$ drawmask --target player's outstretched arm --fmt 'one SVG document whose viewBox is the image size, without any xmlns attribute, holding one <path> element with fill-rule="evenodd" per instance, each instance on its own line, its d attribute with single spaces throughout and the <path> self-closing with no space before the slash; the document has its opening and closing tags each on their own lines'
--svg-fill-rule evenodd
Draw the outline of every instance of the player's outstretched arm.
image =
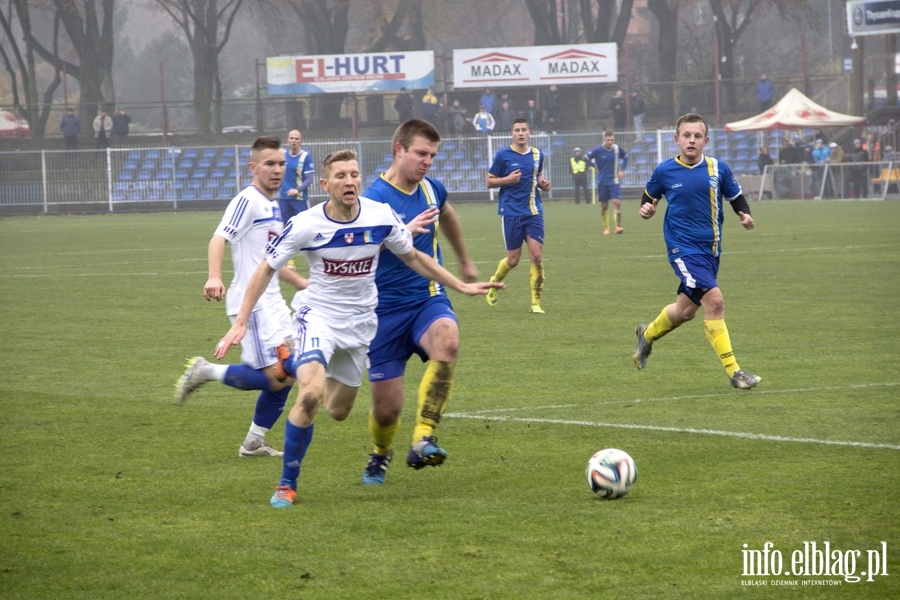
<svg viewBox="0 0 900 600">
<path fill-rule="evenodd" d="M 464 240 L 461 222 L 454 208 L 446 201 L 441 210 L 441 230 L 453 249 L 458 259 L 461 274 L 464 281 L 473 282 L 477 280 L 478 276 L 478 270 L 468 253 Z"/>
<path fill-rule="evenodd" d="M 444 268 L 431 257 L 413 248 L 412 252 L 405 254 L 397 255 L 406 265 L 424 277 L 438 282 L 445 286 L 470 296 L 485 295 L 492 288 L 504 289 L 506 284 L 499 282 L 480 282 L 468 283 L 461 280 Z"/>
<path fill-rule="evenodd" d="M 239 344 L 246 333 L 247 324 L 254 307 L 265 290 L 275 271 L 264 258 L 255 271 L 247 287 L 240 310 L 231 328 L 215 347 L 214 355 L 218 359 L 222 359 L 231 347 Z"/>
</svg>

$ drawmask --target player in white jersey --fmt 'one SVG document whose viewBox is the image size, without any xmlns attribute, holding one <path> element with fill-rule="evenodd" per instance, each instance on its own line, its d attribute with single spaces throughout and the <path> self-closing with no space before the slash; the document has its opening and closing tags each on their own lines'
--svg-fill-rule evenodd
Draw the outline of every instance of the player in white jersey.
<svg viewBox="0 0 900 600">
<path fill-rule="evenodd" d="M 241 306 L 246 289 L 254 270 L 263 256 L 266 244 L 280 234 L 283 228 L 278 202 L 272 198 L 278 191 L 284 171 L 284 152 L 277 137 L 264 135 L 256 140 L 251 150 L 250 168 L 253 173 L 252 184 L 240 192 L 229 204 L 208 245 L 208 279 L 203 289 L 206 301 L 226 299 L 226 315 L 233 321 Z M 282 412 L 293 381 L 275 378 L 274 366 L 277 361 L 277 347 L 292 337 L 291 314 L 280 290 L 279 277 L 274 277 L 253 310 L 247 335 L 242 345 L 241 365 L 216 365 L 199 356 L 189 360 L 184 373 L 176 384 L 176 401 L 182 405 L 189 395 L 207 382 L 217 380 L 232 387 L 245 390 L 261 390 L 249 431 L 239 450 L 239 456 L 282 456 L 280 452 L 265 442 L 265 436 Z M 226 244 L 231 245 L 234 276 L 227 292 L 221 276 Z M 288 269 L 283 269 L 280 276 L 299 289 L 305 288 L 306 280 Z"/>
<path fill-rule="evenodd" d="M 484 295 L 490 289 L 504 285 L 497 283 L 465 283 L 414 247 L 411 232 L 389 206 L 359 197 L 361 179 L 355 151 L 342 149 L 325 158 L 320 183 L 329 196 L 328 201 L 298 215 L 289 221 L 283 233 L 267 246 L 265 259 L 261 261 L 247 288 L 242 306 L 231 328 L 216 346 L 215 355 L 221 359 L 231 346 L 240 343 L 247 331 L 252 308 L 263 293 L 276 270 L 284 267 L 294 254 L 301 253 L 310 265 L 310 275 L 308 288 L 297 295 L 293 304 L 297 326 L 293 355 L 282 363 L 287 373 L 295 377 L 298 383 L 298 396 L 286 422 L 282 476 L 270 503 L 276 509 L 294 504 L 300 467 L 312 439 L 314 417 L 321 404 L 335 420 L 345 420 L 352 409 L 361 382 L 367 349 L 377 329 L 375 272 L 383 245 L 419 274 L 467 295 Z"/>
</svg>

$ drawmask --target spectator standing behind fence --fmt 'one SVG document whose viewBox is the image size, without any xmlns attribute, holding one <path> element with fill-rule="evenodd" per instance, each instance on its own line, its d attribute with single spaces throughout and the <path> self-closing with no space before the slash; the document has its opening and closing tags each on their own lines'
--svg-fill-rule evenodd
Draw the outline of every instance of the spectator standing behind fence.
<svg viewBox="0 0 900 600">
<path fill-rule="evenodd" d="M 843 171 L 842 167 L 836 167 L 830 166 L 846 162 L 846 157 L 843 148 L 834 142 L 829 143 L 830 155 L 828 160 L 829 166 L 829 175 L 826 180 L 825 189 L 825 196 L 831 198 L 836 197 L 839 183 L 843 175 Z M 838 184 L 836 184 L 836 176 Z"/>
<path fill-rule="evenodd" d="M 757 163 L 758 167 L 758 172 L 760 175 L 764 174 L 766 166 L 774 165 L 774 161 L 769 152 L 769 148 L 766 146 L 761 146 L 758 151 Z"/>
<path fill-rule="evenodd" d="M 623 91 L 619 88 L 610 100 L 608 107 L 612 114 L 614 122 L 615 129 L 620 130 L 624 130 L 627 125 L 627 116 L 626 103 Z"/>
<path fill-rule="evenodd" d="M 756 96 L 759 103 L 761 112 L 766 110 L 773 105 L 775 91 L 773 82 L 768 78 L 766 73 L 762 73 L 759 77 L 756 86 Z"/>
<path fill-rule="evenodd" d="M 540 110 L 537 108 L 535 100 L 529 99 L 523 115 L 527 120 L 532 132 L 540 133 L 543 129 L 543 127 Z"/>
<path fill-rule="evenodd" d="M 106 112 L 107 111 L 101 109 L 99 113 L 95 118 L 93 122 L 93 127 L 95 139 L 95 149 L 105 149 L 109 147 L 109 142 L 108 135 L 111 134 L 113 125 L 112 120 Z"/>
<path fill-rule="evenodd" d="M 488 111 L 486 106 L 482 105 L 478 113 L 473 118 L 472 123 L 477 133 L 488 135 L 492 132 L 496 124 L 492 114 Z"/>
<path fill-rule="evenodd" d="M 74 113 L 73 108 L 68 108 L 60 123 L 60 130 L 63 136 L 64 146 L 64 150 L 77 150 L 77 139 L 81 129 L 80 119 Z"/>
<path fill-rule="evenodd" d="M 634 127 L 634 130 L 639 134 L 644 132 L 644 119 L 646 107 L 644 99 L 637 90 L 631 92 L 631 110 Z"/>
<path fill-rule="evenodd" d="M 397 112 L 399 122 L 402 123 L 412 118 L 414 102 L 412 97 L 406 89 L 405 87 L 401 87 L 399 93 L 394 102 L 394 108 Z"/>
<path fill-rule="evenodd" d="M 438 127 L 438 115 L 442 106 L 434 93 L 433 88 L 429 87 L 423 97 L 421 103 L 421 111 L 423 118 L 436 127 Z"/>
<path fill-rule="evenodd" d="M 831 150 L 829 146 L 825 145 L 824 141 L 821 138 L 816 140 L 815 144 L 811 152 L 813 165 L 812 169 L 812 192 L 816 199 L 821 199 L 824 192 L 822 188 L 824 175 L 826 166 L 829 161 Z"/>
<path fill-rule="evenodd" d="M 479 101 L 479 105 L 485 108 L 487 112 L 493 114 L 495 101 L 496 99 L 490 87 L 484 88 L 484 92 Z"/>
<path fill-rule="evenodd" d="M 544 122 L 547 128 L 552 134 L 556 134 L 558 118 L 559 102 L 559 95 L 556 84 L 552 84 L 546 93 L 544 99 L 543 107 L 545 111 Z"/>
<path fill-rule="evenodd" d="M 847 196 L 853 198 L 863 198 L 867 196 L 868 188 L 868 167 L 864 165 L 855 165 L 848 168 L 848 177 Z M 870 155 L 864 147 L 861 139 L 855 139 L 853 143 L 853 148 L 847 156 L 847 162 L 858 163 L 868 163 L 870 160 Z"/>
<path fill-rule="evenodd" d="M 570 159 L 570 165 L 573 181 L 575 203 L 580 205 L 580 197 L 583 192 L 585 204 L 591 204 L 591 195 L 587 185 L 587 174 L 588 162 L 583 156 L 581 148 L 577 147 L 573 150 L 573 155 Z"/>
<path fill-rule="evenodd" d="M 116 113 L 112 118 L 112 133 L 118 138 L 122 139 L 122 141 L 129 135 L 130 129 L 131 117 L 126 112 L 124 108 L 120 107 Z"/>
<path fill-rule="evenodd" d="M 516 110 L 510 105 L 509 101 L 502 101 L 495 117 L 496 124 L 500 131 L 512 130 L 512 125 L 516 118 Z"/>
</svg>

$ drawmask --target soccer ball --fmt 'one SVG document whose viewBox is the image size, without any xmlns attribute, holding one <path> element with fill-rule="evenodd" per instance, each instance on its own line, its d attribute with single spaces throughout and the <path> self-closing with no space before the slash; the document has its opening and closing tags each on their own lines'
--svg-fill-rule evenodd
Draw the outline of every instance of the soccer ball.
<svg viewBox="0 0 900 600">
<path fill-rule="evenodd" d="M 589 459 L 586 471 L 586 475 L 588 486 L 598 497 L 609 500 L 618 499 L 628 494 L 637 478 L 637 470 L 633 459 L 624 451 L 614 448 L 607 448 L 597 452 Z"/>
</svg>

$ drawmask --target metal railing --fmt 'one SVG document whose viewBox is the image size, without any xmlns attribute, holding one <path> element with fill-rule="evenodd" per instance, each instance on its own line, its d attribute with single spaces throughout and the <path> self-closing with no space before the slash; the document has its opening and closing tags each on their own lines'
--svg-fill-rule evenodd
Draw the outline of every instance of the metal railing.
<svg viewBox="0 0 900 600">
<path fill-rule="evenodd" d="M 110 148 L 105 150 L 0 152 L 0 210 L 4 213 L 36 213 L 173 210 L 220 207 L 251 182 L 248 146 Z M 853 181 L 852 194 L 880 194 L 884 197 L 898 190 L 893 178 L 898 169 L 891 162 L 829 165 L 825 168 L 808 165 L 779 165 L 767 168 L 762 180 L 775 198 L 801 198 L 827 195 L 827 188 L 848 195 L 848 182 Z M 457 201 L 493 201 L 495 192 L 486 188 L 486 179 L 495 151 L 510 143 L 509 135 L 444 138 L 429 175 L 441 181 Z M 624 197 L 639 197 L 656 164 L 678 153 L 673 130 L 617 133 L 616 140 L 629 154 L 629 163 L 622 184 Z M 574 188 L 569 163 L 574 147 L 581 147 L 585 154 L 602 142 L 602 131 L 579 133 L 538 133 L 532 136 L 532 144 L 546 153 L 544 172 L 554 188 L 543 197 L 548 200 L 571 197 Z M 726 161 L 737 176 L 757 176 L 757 147 L 767 144 L 777 152 L 784 132 L 727 133 L 723 130 L 711 130 L 707 153 Z M 364 190 L 391 162 L 390 139 L 367 141 L 334 139 L 303 144 L 318 165 L 329 152 L 349 147 L 358 151 Z M 311 202 L 316 203 L 327 198 L 318 185 L 310 187 Z M 853 176 L 861 170 L 866 171 L 865 186 Z M 882 169 L 888 169 L 887 183 L 880 186 Z"/>
</svg>

